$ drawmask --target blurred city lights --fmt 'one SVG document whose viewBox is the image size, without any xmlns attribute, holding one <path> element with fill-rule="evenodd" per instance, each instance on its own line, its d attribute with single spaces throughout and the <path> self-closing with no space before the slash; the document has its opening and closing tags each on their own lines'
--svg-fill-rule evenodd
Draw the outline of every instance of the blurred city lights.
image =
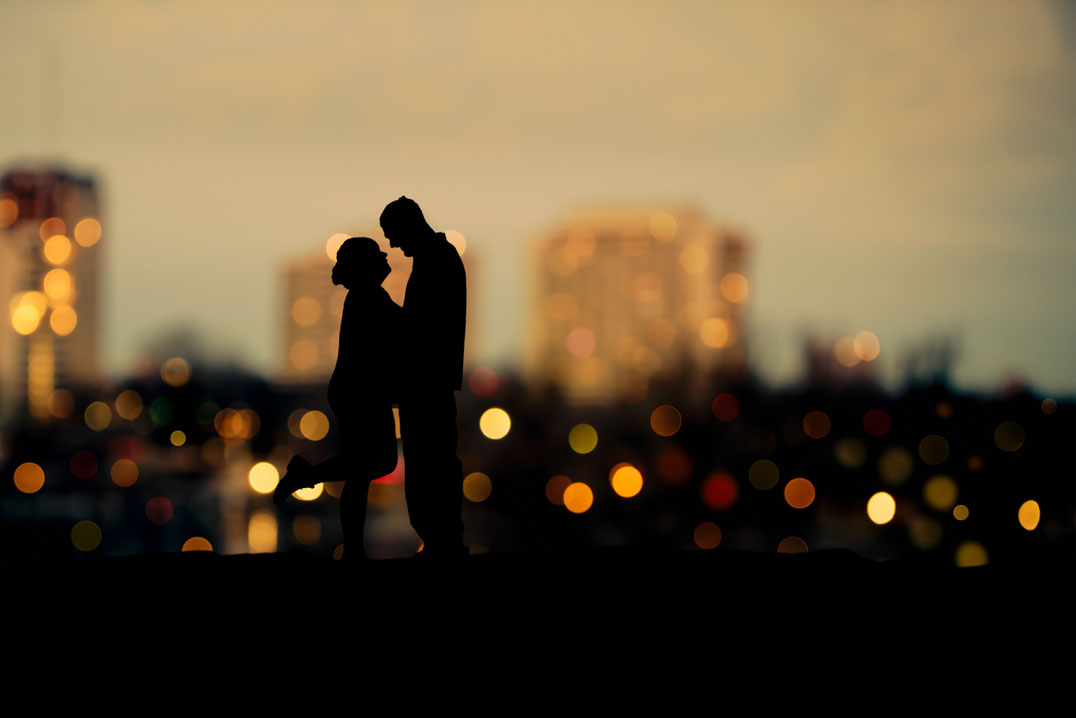
<svg viewBox="0 0 1076 718">
<path fill-rule="evenodd" d="M 67 270 L 59 268 L 55 268 L 46 273 L 42 281 L 42 288 L 49 299 L 54 303 L 61 303 L 68 302 L 71 297 L 73 289 L 73 281 L 71 275 Z"/>
<path fill-rule="evenodd" d="M 815 489 L 812 483 L 808 480 L 804 478 L 794 478 L 787 483 L 784 490 L 784 497 L 789 506 L 796 509 L 804 509 L 811 505 L 815 498 Z"/>
<path fill-rule="evenodd" d="M 846 367 L 852 367 L 856 365 L 861 361 L 856 352 L 855 339 L 848 337 L 844 337 L 837 341 L 834 347 L 834 355 L 838 362 Z"/>
<path fill-rule="evenodd" d="M 1042 412 L 1048 415 L 1054 414 L 1057 409 L 1057 402 L 1052 398 L 1046 398 L 1041 401 L 1040 407 Z"/>
<path fill-rule="evenodd" d="M 62 419 L 70 415 L 74 408 L 74 398 L 72 393 L 65 389 L 57 389 L 50 393 L 47 404 L 49 412 L 55 417 Z"/>
<path fill-rule="evenodd" d="M 72 458 L 69 465 L 72 474 L 77 478 L 85 480 L 91 478 L 96 475 L 98 468 L 98 460 L 90 451 L 78 451 Z"/>
<path fill-rule="evenodd" d="M 115 400 L 116 413 L 122 418 L 126 420 L 131 421 L 137 418 L 142 413 L 144 406 L 141 396 L 135 390 L 129 389 L 120 393 Z"/>
<path fill-rule="evenodd" d="M 563 496 L 564 506 L 571 512 L 577 514 L 582 514 L 589 510 L 593 504 L 593 493 L 590 487 L 586 484 L 582 482 L 572 482 L 565 490 Z"/>
<path fill-rule="evenodd" d="M 692 275 L 700 275 L 704 273 L 709 263 L 709 255 L 705 248 L 696 244 L 689 244 L 683 248 L 680 254 L 680 263 L 685 272 Z"/>
<path fill-rule="evenodd" d="M 1036 529 L 1040 522 L 1041 512 L 1039 504 L 1034 500 L 1027 500 L 1019 507 L 1018 514 L 1018 521 L 1023 528 L 1028 531 L 1032 531 Z"/>
<path fill-rule="evenodd" d="M 615 465 L 610 472 L 609 481 L 615 493 L 624 498 L 630 498 L 639 494 L 644 483 L 642 474 L 638 468 L 628 462 Z"/>
<path fill-rule="evenodd" d="M 1023 446 L 1025 437 L 1023 428 L 1017 422 L 1011 421 L 1006 421 L 999 424 L 995 430 L 994 435 L 994 440 L 999 449 L 1008 452 L 1015 452 Z"/>
<path fill-rule="evenodd" d="M 889 447 L 882 454 L 878 463 L 879 474 L 886 483 L 892 485 L 899 485 L 909 478 L 914 468 L 914 460 L 910 453 L 901 447 Z"/>
<path fill-rule="evenodd" d="M 44 242 L 54 235 L 66 235 L 66 224 L 60 217 L 50 217 L 42 222 L 38 231 L 40 239 Z"/>
<path fill-rule="evenodd" d="M 478 367 L 470 372 L 468 379 L 468 387 L 474 395 L 482 397 L 488 397 L 492 395 L 497 391 L 499 384 L 499 378 L 496 372 L 490 368 L 482 367 Z"/>
<path fill-rule="evenodd" d="M 939 401 L 935 407 L 935 412 L 939 418 L 948 419 L 952 417 L 953 413 L 953 407 L 951 403 L 947 401 Z"/>
<path fill-rule="evenodd" d="M 719 527 L 713 522 L 706 521 L 697 525 L 693 533 L 693 538 L 694 542 L 699 549 L 710 550 L 715 548 L 719 545 L 722 538 L 722 533 Z"/>
<path fill-rule="evenodd" d="M 70 534 L 72 545 L 78 550 L 84 552 L 88 552 L 98 548 L 102 540 L 102 533 L 100 528 L 95 522 L 88 520 L 84 520 L 76 523 L 72 529 Z"/>
<path fill-rule="evenodd" d="M 783 554 L 802 554 L 808 552 L 808 547 L 805 541 L 801 538 L 794 536 L 790 536 L 782 540 L 777 547 L 777 552 Z"/>
<path fill-rule="evenodd" d="M 174 430 L 170 435 L 170 442 L 173 446 L 178 447 L 183 446 L 186 442 L 186 433 L 180 430 Z"/>
<path fill-rule="evenodd" d="M 821 411 L 816 410 L 808 413 L 804 418 L 802 424 L 804 433 L 809 437 L 815 439 L 822 439 L 829 433 L 831 426 L 831 422 L 827 414 Z"/>
<path fill-rule="evenodd" d="M 61 234 L 57 234 L 50 237 L 45 243 L 42 249 L 43 254 L 45 258 L 50 264 L 57 265 L 62 265 L 68 262 L 71 257 L 73 249 L 71 241 L 65 236 Z"/>
<path fill-rule="evenodd" d="M 306 487 L 298 490 L 293 493 L 294 497 L 302 501 L 314 501 L 322 495 L 324 488 L 324 484 L 320 483 L 312 487 Z"/>
<path fill-rule="evenodd" d="M 834 448 L 834 455 L 840 465 L 850 468 L 859 468 L 866 461 L 867 455 L 867 448 L 865 444 L 858 439 L 852 438 L 843 438 L 837 442 Z"/>
<path fill-rule="evenodd" d="M 930 551 L 939 545 L 943 536 L 943 529 L 939 522 L 929 517 L 918 515 L 912 518 L 907 527 L 909 539 L 916 548 L 922 551 Z"/>
<path fill-rule="evenodd" d="M 316 410 L 304 412 L 300 420 L 299 427 L 301 435 L 305 438 L 312 441 L 319 441 L 325 438 L 329 431 L 330 427 L 330 423 L 328 418 L 323 412 Z"/>
<path fill-rule="evenodd" d="M 484 501 L 490 496 L 492 489 L 492 484 L 489 476 L 480 472 L 473 472 L 463 479 L 463 494 L 470 502 L 479 503 Z"/>
<path fill-rule="evenodd" d="M 145 512 L 148 520 L 157 525 L 163 525 L 169 522 L 172 518 L 174 514 L 174 508 L 172 502 L 167 498 L 158 496 L 150 499 L 147 503 Z"/>
<path fill-rule="evenodd" d="M 196 536 L 190 538 L 185 541 L 181 549 L 182 552 L 199 551 L 213 551 L 213 547 L 209 541 L 202 537 Z"/>
<path fill-rule="evenodd" d="M 733 477 L 725 473 L 715 473 L 705 477 L 700 490 L 702 500 L 709 508 L 717 510 L 727 510 L 735 504 L 739 496 L 739 486 Z"/>
<path fill-rule="evenodd" d="M 100 223 L 96 218 L 88 217 L 79 221 L 75 226 L 73 232 L 75 240 L 81 247 L 90 247 L 96 244 L 99 240 L 102 234 L 102 228 Z"/>
<path fill-rule="evenodd" d="M 970 512 L 967 506 L 963 504 L 959 504 L 953 507 L 953 516 L 958 521 L 964 521 L 970 516 Z"/>
<path fill-rule="evenodd" d="M 588 329 L 581 327 L 576 327 L 567 334 L 566 341 L 566 345 L 569 352 L 574 356 L 580 358 L 585 358 L 591 356 L 594 352 L 596 348 L 596 341 L 593 333 Z"/>
<path fill-rule="evenodd" d="M 880 342 L 878 338 L 874 333 L 867 331 L 862 331 L 857 334 L 853 341 L 853 347 L 854 353 L 858 359 L 867 362 L 874 360 L 880 354 Z"/>
<path fill-rule="evenodd" d="M 756 489 L 763 490 L 768 490 L 776 486 L 779 480 L 780 473 L 776 464 L 768 459 L 761 459 L 754 462 L 749 469 L 749 481 Z"/>
<path fill-rule="evenodd" d="M 18 207 L 16 202 L 12 198 L 5 197 L 0 200 L 0 228 L 4 228 L 8 227 L 15 222 L 18 216 Z"/>
<path fill-rule="evenodd" d="M 688 453 L 678 446 L 669 446 L 661 449 L 656 461 L 656 468 L 658 476 L 667 483 L 674 485 L 683 485 L 689 481 L 693 473 L 694 465 Z"/>
<path fill-rule="evenodd" d="M 113 482 L 120 487 L 129 487 L 133 485 L 139 477 L 139 470 L 137 465 L 133 460 L 123 458 L 114 462 L 110 470 L 110 476 Z"/>
<path fill-rule="evenodd" d="M 254 491 L 261 494 L 268 494 L 273 492 L 280 479 L 280 475 L 276 467 L 272 464 L 268 462 L 262 461 L 254 464 L 250 469 L 248 473 L 248 480 L 249 484 Z"/>
<path fill-rule="evenodd" d="M 262 509 L 251 514 L 248 522 L 247 539 L 250 553 L 268 553 L 275 552 L 277 547 L 277 521 L 274 511 Z"/>
<path fill-rule="evenodd" d="M 948 511 L 956 502 L 958 495 L 958 488 L 956 483 L 951 477 L 943 475 L 937 475 L 932 477 L 924 484 L 923 499 L 926 504 L 937 511 Z"/>
<path fill-rule="evenodd" d="M 749 292 L 749 283 L 747 279 L 743 274 L 733 272 L 725 275 L 720 282 L 720 291 L 723 297 L 730 302 L 735 303 L 742 303 L 747 299 Z"/>
<path fill-rule="evenodd" d="M 68 305 L 62 305 L 53 309 L 50 318 L 50 326 L 55 333 L 59 336 L 66 336 L 73 332 L 77 325 L 78 318 L 75 309 Z"/>
<path fill-rule="evenodd" d="M 871 496 L 867 504 L 867 511 L 868 517 L 873 523 L 881 525 L 888 523 L 894 518 L 896 510 L 896 503 L 892 495 L 886 492 L 877 492 Z"/>
<path fill-rule="evenodd" d="M 308 339 L 301 339 L 294 343 L 289 350 L 289 360 L 296 369 L 303 370 L 308 370 L 312 368 L 317 364 L 319 356 L 319 351 L 317 345 L 312 341 Z"/>
<path fill-rule="evenodd" d="M 955 564 L 959 567 L 972 567 L 985 565 L 989 562 L 989 558 L 987 550 L 981 543 L 974 541 L 965 541 L 958 545 L 955 554 Z"/>
<path fill-rule="evenodd" d="M 550 317 L 556 321 L 563 322 L 570 321 L 576 318 L 578 311 L 578 306 L 575 297 L 570 294 L 564 293 L 556 293 L 551 295 L 548 301 L 548 310 Z"/>
<path fill-rule="evenodd" d="M 162 364 L 160 372 L 163 381 L 173 387 L 179 387 L 188 383 L 191 376 L 191 366 L 186 360 L 180 357 L 173 357 L 168 359 Z"/>
<path fill-rule="evenodd" d="M 479 427 L 482 434 L 489 439 L 498 440 L 503 438 L 509 433 L 511 426 L 511 421 L 509 415 L 505 410 L 498 407 L 493 407 L 483 412 L 479 421 Z"/>
<path fill-rule="evenodd" d="M 298 325 L 304 327 L 312 326 L 320 320 L 322 312 L 321 304 L 314 298 L 308 296 L 304 296 L 296 299 L 293 303 L 291 309 L 291 315 L 294 322 Z"/>
<path fill-rule="evenodd" d="M 454 246 L 461 257 L 464 255 L 467 247 L 467 241 L 463 234 L 456 230 L 446 230 L 444 233 L 447 241 Z"/>
<path fill-rule="evenodd" d="M 302 514 L 294 518 L 292 525 L 292 534 L 296 541 L 301 545 L 308 546 L 312 546 L 316 544 L 320 541 L 322 534 L 322 525 L 320 519 L 316 516 L 306 514 Z"/>
<path fill-rule="evenodd" d="M 570 446 L 573 451 L 579 454 L 585 454 L 589 453 L 595 449 L 598 443 L 598 435 L 593 426 L 584 423 L 577 425 L 571 429 L 568 440 Z"/>
<path fill-rule="evenodd" d="M 948 458 L 949 452 L 949 446 L 947 440 L 941 436 L 934 433 L 923 438 L 919 445 L 919 456 L 926 463 L 932 465 L 937 465 L 942 463 Z"/>
<path fill-rule="evenodd" d="M 31 462 L 26 462 L 19 465 L 15 470 L 13 476 L 15 486 L 21 492 L 27 494 L 35 493 L 43 487 L 45 480 L 45 475 L 43 470 L 38 464 Z"/>
<path fill-rule="evenodd" d="M 337 233 L 330 236 L 326 242 L 326 253 L 330 260 L 335 262 L 337 258 L 337 252 L 345 240 L 349 238 L 349 235 L 344 233 Z"/>
<path fill-rule="evenodd" d="M 875 438 L 883 436 L 889 431 L 891 424 L 889 415 L 883 409 L 872 409 L 865 413 L 862 422 L 863 427 L 866 433 Z"/>
<path fill-rule="evenodd" d="M 106 403 L 99 401 L 93 401 L 86 409 L 84 413 L 84 421 L 89 428 L 95 431 L 103 431 L 110 425 L 112 417 L 111 411 L 109 407 Z"/>
<path fill-rule="evenodd" d="M 546 498 L 553 504 L 559 506 L 564 506 L 564 493 L 567 488 L 572 482 L 570 478 L 560 475 L 552 477 L 546 484 L 545 491 Z"/>
<path fill-rule="evenodd" d="M 680 412 L 674 407 L 670 405 L 661 405 L 654 409 L 650 418 L 650 424 L 652 429 L 656 434 L 666 437 L 671 436 L 677 433 L 681 427 L 682 419 Z"/>
<path fill-rule="evenodd" d="M 738 416 L 740 409 L 740 404 L 736 396 L 730 393 L 722 393 L 713 400 L 711 407 L 713 415 L 719 420 L 728 422 L 733 420 Z"/>
<path fill-rule="evenodd" d="M 663 242 L 667 242 L 675 238 L 678 227 L 676 219 L 671 214 L 664 212 L 658 212 L 651 216 L 648 223 L 648 228 L 651 235 L 654 239 Z"/>
<path fill-rule="evenodd" d="M 730 336 L 729 322 L 723 318 L 710 317 L 703 320 L 699 327 L 699 333 L 702 343 L 709 348 L 722 348 L 728 343 Z"/>
</svg>

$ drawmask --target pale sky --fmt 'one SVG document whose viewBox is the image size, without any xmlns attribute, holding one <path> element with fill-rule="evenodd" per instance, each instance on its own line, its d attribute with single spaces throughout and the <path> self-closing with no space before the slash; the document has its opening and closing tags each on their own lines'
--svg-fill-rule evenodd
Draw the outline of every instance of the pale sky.
<svg viewBox="0 0 1076 718">
<path fill-rule="evenodd" d="M 715 2 L 257 2 L 5 0 L 0 8 L 0 170 L 19 162 L 55 159 L 98 176 L 106 195 L 106 366 L 117 377 L 128 371 L 144 343 L 172 326 L 195 327 L 215 347 L 270 375 L 277 369 L 281 312 L 278 270 L 285 258 L 320 248 L 333 232 L 370 231 L 385 203 L 403 193 L 418 200 L 435 228 L 461 230 L 475 259 L 481 340 L 473 360 L 503 366 L 521 358 L 529 314 L 527 243 L 571 209 L 612 201 L 688 203 L 753 235 L 751 353 L 765 379 L 791 382 L 802 369 L 802 343 L 810 332 L 836 337 L 868 329 L 881 337 L 884 376 L 895 377 L 901 351 L 940 333 L 960 336 L 955 380 L 965 388 L 990 389 L 1012 373 L 1053 394 L 1076 392 L 1076 281 L 1076 51 L 1076 8 L 1063 2 Z"/>
</svg>

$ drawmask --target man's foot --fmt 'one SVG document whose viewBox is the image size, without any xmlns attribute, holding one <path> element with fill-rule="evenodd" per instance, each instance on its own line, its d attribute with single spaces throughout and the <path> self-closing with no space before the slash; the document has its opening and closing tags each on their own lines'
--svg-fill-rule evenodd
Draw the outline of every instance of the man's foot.
<svg viewBox="0 0 1076 718">
<path fill-rule="evenodd" d="M 424 544 L 420 550 L 413 557 L 424 560 L 448 560 L 466 557 L 469 555 L 469 548 L 465 545 L 433 547 Z"/>
<path fill-rule="evenodd" d="M 312 486 L 316 483 L 311 480 L 313 467 L 305 458 L 295 455 L 290 461 L 286 469 L 285 475 L 280 479 L 273 493 L 273 501 L 275 505 L 282 505 L 289 495 L 298 490 Z"/>
</svg>

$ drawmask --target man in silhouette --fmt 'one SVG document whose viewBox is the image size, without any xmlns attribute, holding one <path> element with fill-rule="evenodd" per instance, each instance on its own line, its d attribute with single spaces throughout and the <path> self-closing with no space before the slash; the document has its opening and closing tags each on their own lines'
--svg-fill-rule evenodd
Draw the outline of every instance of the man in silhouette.
<svg viewBox="0 0 1076 718">
<path fill-rule="evenodd" d="M 314 466 L 301 457 L 293 457 L 274 492 L 274 503 L 281 504 L 293 491 L 327 481 L 345 481 L 340 506 L 346 559 L 350 561 L 364 559 L 363 535 L 369 483 L 391 472 L 397 464 L 397 445 L 392 403 L 397 400 L 399 336 L 402 311 L 380 286 L 390 273 L 387 257 L 375 240 L 363 236 L 346 239 L 337 252 L 337 261 L 332 270 L 332 282 L 348 289 L 342 312 L 337 362 L 328 386 L 328 400 L 340 428 L 342 453 Z"/>
<path fill-rule="evenodd" d="M 430 558 L 448 558 L 467 554 L 462 542 L 462 466 L 456 454 L 457 440 L 455 391 L 461 389 L 466 309 L 466 284 L 464 267 L 456 248 L 446 240 L 445 234 L 431 229 L 416 202 L 403 196 L 387 205 L 379 220 L 389 244 L 414 260 L 404 299 L 403 357 L 399 409 L 405 471 L 405 493 L 411 524 L 424 542 L 421 555 Z"/>
</svg>

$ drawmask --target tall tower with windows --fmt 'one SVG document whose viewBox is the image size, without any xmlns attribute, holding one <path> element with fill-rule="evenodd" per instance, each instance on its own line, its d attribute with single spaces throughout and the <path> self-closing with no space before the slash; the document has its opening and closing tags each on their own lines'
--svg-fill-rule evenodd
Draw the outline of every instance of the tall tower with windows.
<svg viewBox="0 0 1076 718">
<path fill-rule="evenodd" d="M 0 300 L 4 301 L 5 320 L 0 328 L 0 423 L 23 410 L 45 420 L 65 401 L 66 387 L 96 383 L 99 379 L 100 275 L 103 237 L 98 190 L 93 178 L 56 168 L 11 170 L 0 178 Z"/>
</svg>

